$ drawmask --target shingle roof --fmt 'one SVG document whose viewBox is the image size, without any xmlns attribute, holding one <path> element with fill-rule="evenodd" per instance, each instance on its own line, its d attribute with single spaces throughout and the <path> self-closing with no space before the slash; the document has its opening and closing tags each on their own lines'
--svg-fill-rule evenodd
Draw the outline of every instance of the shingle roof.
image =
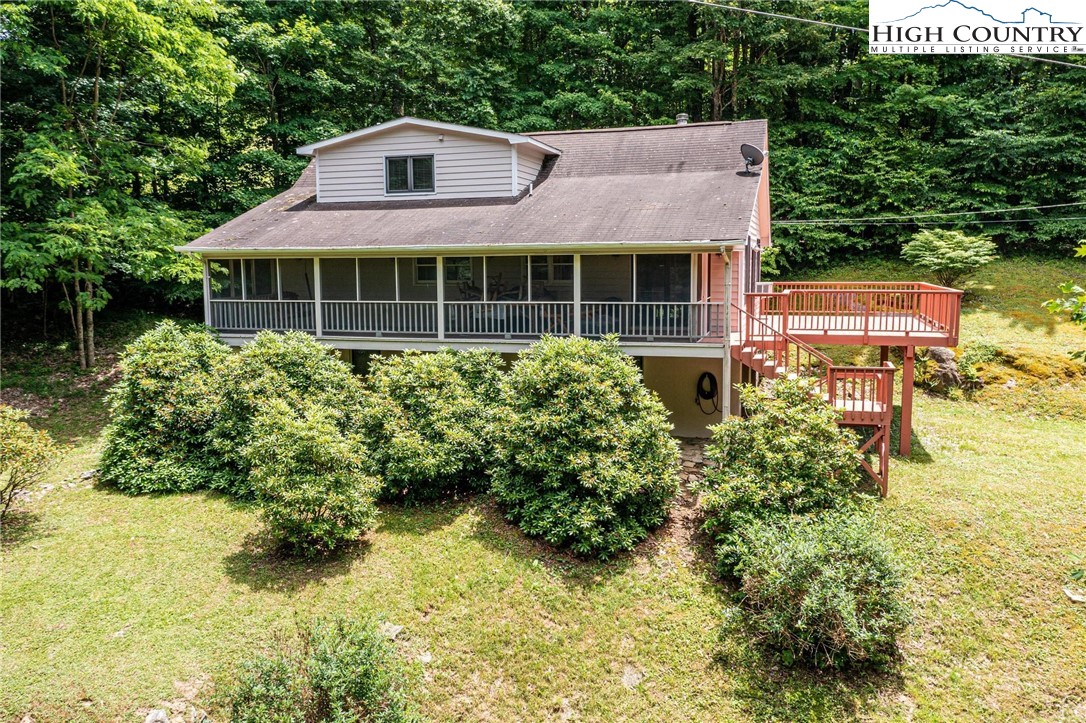
<svg viewBox="0 0 1086 723">
<path fill-rule="evenodd" d="M 768 123 L 757 120 L 619 129 L 526 134 L 563 152 L 545 163 L 532 193 L 504 199 L 315 203 L 315 169 L 311 163 L 293 187 L 183 247 L 187 251 L 406 249 L 451 246 L 500 247 L 582 245 L 646 245 L 709 240 L 716 242 L 744 240 L 755 204 L 759 177 L 742 175 L 741 143 L 764 146 Z"/>
</svg>

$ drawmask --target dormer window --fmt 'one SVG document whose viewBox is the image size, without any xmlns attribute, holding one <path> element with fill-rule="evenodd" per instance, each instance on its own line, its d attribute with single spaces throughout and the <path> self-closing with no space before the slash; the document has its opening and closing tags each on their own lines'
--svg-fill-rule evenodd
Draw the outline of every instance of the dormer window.
<svg viewBox="0 0 1086 723">
<path fill-rule="evenodd" d="M 399 156 L 386 158 L 386 193 L 391 194 L 399 193 L 430 192 L 435 191 L 434 174 L 434 155 L 420 155 L 418 156 Z"/>
</svg>

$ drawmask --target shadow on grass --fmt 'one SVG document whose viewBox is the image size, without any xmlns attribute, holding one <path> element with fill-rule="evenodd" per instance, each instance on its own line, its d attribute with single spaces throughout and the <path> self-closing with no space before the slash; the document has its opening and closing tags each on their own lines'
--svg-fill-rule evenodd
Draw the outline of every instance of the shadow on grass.
<svg viewBox="0 0 1086 723">
<path fill-rule="evenodd" d="M 893 698 L 901 694 L 904 688 L 903 678 L 897 670 L 832 672 L 782 666 L 771 652 L 760 647 L 744 624 L 738 607 L 732 607 L 732 614 L 723 625 L 713 660 L 714 664 L 725 670 L 732 681 L 732 694 L 740 705 L 756 720 L 775 721 L 827 720 L 866 720 L 866 710 L 875 699 Z"/>
<path fill-rule="evenodd" d="M 473 538 L 492 550 L 533 567 L 541 567 L 567 587 L 583 591 L 590 591 L 610 583 L 615 578 L 636 570 L 654 570 L 675 565 L 676 555 L 716 597 L 725 593 L 716 576 L 711 543 L 700 530 L 701 515 L 693 495 L 684 490 L 676 499 L 666 521 L 632 550 L 620 553 L 605 561 L 578 556 L 567 550 L 554 547 L 542 539 L 527 536 L 515 525 L 506 520 L 499 505 L 491 497 L 479 495 L 473 509 L 478 518 L 472 533 Z M 664 548 L 673 548 L 674 554 L 660 554 Z"/>
<path fill-rule="evenodd" d="M 0 549 L 6 552 L 27 544 L 48 535 L 49 530 L 38 513 L 32 511 L 15 509 L 8 512 L 0 528 Z"/>
<path fill-rule="evenodd" d="M 223 561 L 224 572 L 234 581 L 243 584 L 255 591 L 295 592 L 310 585 L 347 574 L 354 563 L 368 552 L 370 544 L 363 540 L 343 547 L 327 555 L 309 558 L 299 556 L 284 548 L 278 539 L 264 529 L 246 537 L 240 550 L 227 556 Z"/>
<path fill-rule="evenodd" d="M 396 535 L 426 535 L 440 530 L 453 524 L 462 515 L 473 508 L 476 501 L 483 499 L 483 495 L 474 496 L 469 494 L 462 494 L 450 500 L 421 503 L 404 504 L 393 502 L 380 502 L 379 530 Z"/>
</svg>

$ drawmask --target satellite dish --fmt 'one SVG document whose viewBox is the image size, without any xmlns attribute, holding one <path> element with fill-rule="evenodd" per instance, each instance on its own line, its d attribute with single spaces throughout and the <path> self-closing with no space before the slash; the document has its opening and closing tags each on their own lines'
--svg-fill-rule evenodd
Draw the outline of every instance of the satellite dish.
<svg viewBox="0 0 1086 723">
<path fill-rule="evenodd" d="M 751 166 L 759 166 L 765 161 L 765 153 L 757 147 L 750 144 L 745 143 L 740 146 L 740 151 L 746 165 L 745 175 L 756 175 L 751 172 Z"/>
</svg>

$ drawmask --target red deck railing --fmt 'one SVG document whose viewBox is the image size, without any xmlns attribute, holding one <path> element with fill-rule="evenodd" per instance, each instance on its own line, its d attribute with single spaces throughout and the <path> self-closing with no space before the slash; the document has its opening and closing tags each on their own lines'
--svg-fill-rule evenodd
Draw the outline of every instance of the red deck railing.
<svg viewBox="0 0 1086 723">
<path fill-rule="evenodd" d="M 771 291 L 746 294 L 748 313 L 760 317 L 789 334 L 818 343 L 876 343 L 890 345 L 914 343 L 955 346 L 958 341 L 962 292 L 921 282 L 778 282 L 772 284 Z"/>
</svg>

